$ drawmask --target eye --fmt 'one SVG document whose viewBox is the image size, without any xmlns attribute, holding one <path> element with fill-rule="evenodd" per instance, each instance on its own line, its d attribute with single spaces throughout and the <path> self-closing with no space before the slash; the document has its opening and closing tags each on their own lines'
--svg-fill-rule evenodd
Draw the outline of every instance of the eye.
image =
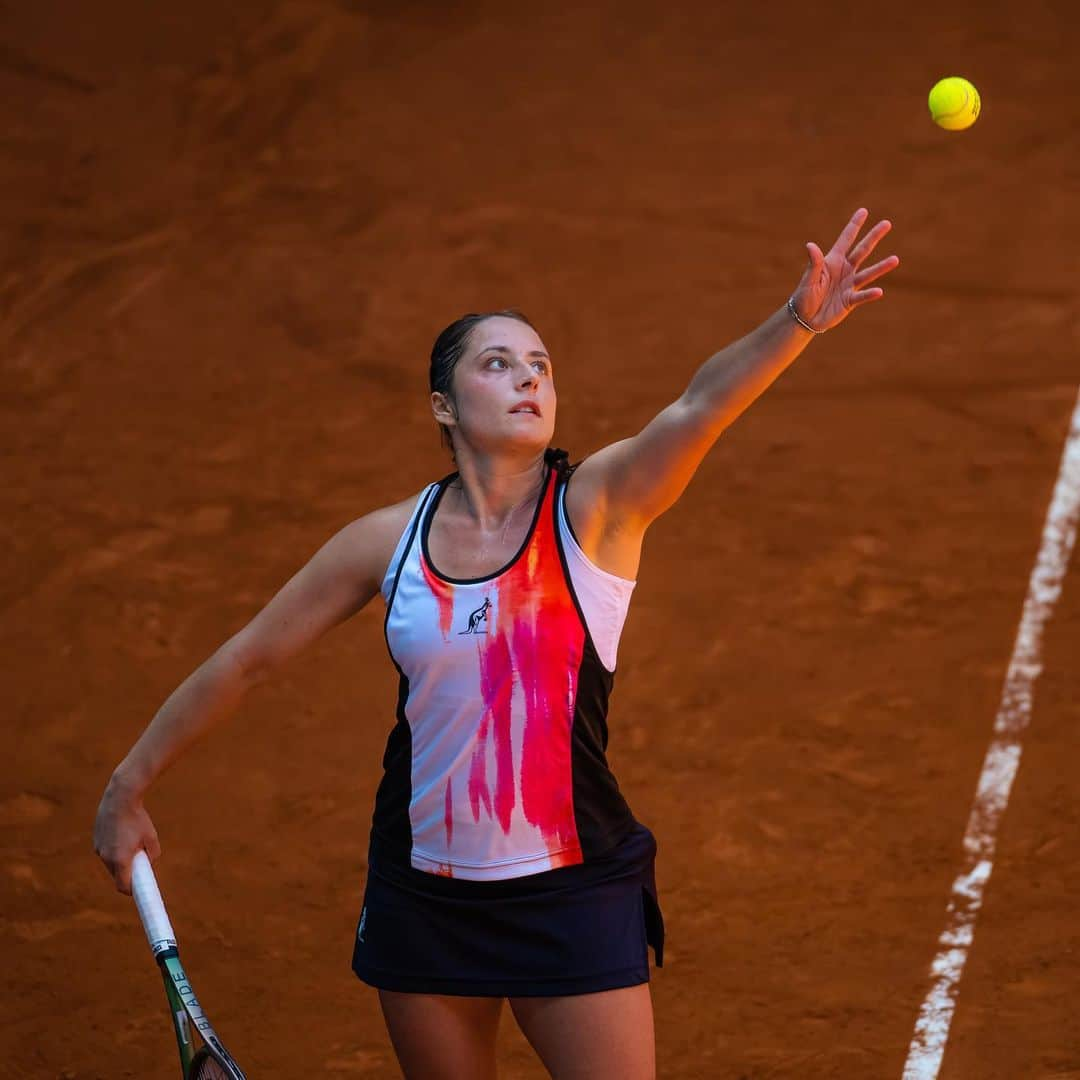
<svg viewBox="0 0 1080 1080">
<path fill-rule="evenodd" d="M 504 357 L 496 355 L 489 358 L 486 362 L 485 367 L 497 363 L 507 367 L 508 361 Z M 537 367 L 542 373 L 548 373 L 549 369 L 548 363 L 542 359 L 537 359 L 532 361 L 533 366 Z"/>
</svg>

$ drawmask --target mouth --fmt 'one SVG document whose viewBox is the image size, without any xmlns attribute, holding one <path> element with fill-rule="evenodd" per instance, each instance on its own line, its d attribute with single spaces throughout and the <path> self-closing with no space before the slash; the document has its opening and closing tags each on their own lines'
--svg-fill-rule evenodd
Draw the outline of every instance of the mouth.
<svg viewBox="0 0 1080 1080">
<path fill-rule="evenodd" d="M 511 415 L 522 414 L 532 415 L 533 416 L 539 418 L 540 416 L 539 410 L 535 407 L 531 406 L 521 406 L 510 411 Z"/>
</svg>

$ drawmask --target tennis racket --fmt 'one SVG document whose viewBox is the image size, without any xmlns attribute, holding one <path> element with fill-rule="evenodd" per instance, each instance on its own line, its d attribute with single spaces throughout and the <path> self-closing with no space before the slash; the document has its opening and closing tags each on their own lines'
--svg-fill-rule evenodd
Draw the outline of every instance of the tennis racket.
<svg viewBox="0 0 1080 1080">
<path fill-rule="evenodd" d="M 132 891 L 149 943 L 162 974 L 178 1045 L 183 1080 L 245 1080 L 244 1074 L 223 1045 L 203 1012 L 180 962 L 176 940 L 146 851 L 138 851 L 132 863 Z M 195 1048 L 192 1027 L 198 1032 L 204 1044 Z"/>
</svg>

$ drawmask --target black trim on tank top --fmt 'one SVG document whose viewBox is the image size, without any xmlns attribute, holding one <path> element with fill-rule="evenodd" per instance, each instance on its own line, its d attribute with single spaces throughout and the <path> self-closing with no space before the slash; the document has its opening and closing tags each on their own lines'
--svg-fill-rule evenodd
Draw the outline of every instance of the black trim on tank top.
<svg viewBox="0 0 1080 1080">
<path fill-rule="evenodd" d="M 566 496 L 568 492 L 568 486 L 573 470 L 577 468 L 576 464 L 571 471 L 566 477 L 562 486 L 563 510 L 563 515 L 570 533 L 575 542 L 581 547 L 581 543 L 572 524 L 566 504 Z M 558 490 L 555 497 L 558 498 Z"/>
<path fill-rule="evenodd" d="M 419 499 L 419 506 L 409 526 L 409 535 L 396 568 L 391 588 L 386 601 L 386 608 L 383 624 L 384 641 L 391 659 L 400 676 L 404 679 L 404 673 L 395 658 L 389 642 L 388 631 L 388 624 L 400 577 L 415 538 L 419 526 L 434 491 L 434 487 L 430 486 Z"/>
<path fill-rule="evenodd" d="M 609 734 L 607 720 L 615 673 L 607 669 L 600 658 L 572 580 L 561 533 L 558 510 L 560 494 L 565 504 L 565 488 L 573 469 L 561 476 L 554 493 L 552 509 L 557 551 L 566 585 L 582 627 L 584 638 L 582 655 L 577 674 L 577 688 L 571 732 L 571 783 L 575 822 L 584 862 L 604 855 L 619 843 L 637 823 L 606 757 Z M 591 767 L 579 768 L 587 760 Z"/>
<path fill-rule="evenodd" d="M 553 526 L 555 534 L 557 552 L 560 562 L 565 582 L 584 632 L 587 644 L 591 649 L 601 669 L 609 676 L 614 676 L 614 670 L 609 671 L 599 658 L 599 654 L 571 576 L 559 525 L 559 511 L 560 485 L 562 490 L 564 517 L 569 528 L 570 523 L 565 506 L 565 489 L 570 477 L 569 473 L 556 487 L 553 497 Z"/>
<path fill-rule="evenodd" d="M 371 824 L 371 834 L 378 835 L 398 859 L 409 860 L 413 842 L 412 825 L 409 810 L 412 800 L 412 729 L 404 710 L 410 694 L 408 678 L 402 672 L 399 682 L 396 722 L 388 734 L 382 761 L 383 774 L 376 792 Z"/>
<path fill-rule="evenodd" d="M 488 582 L 508 572 L 518 561 L 526 550 L 534 535 L 552 475 L 552 468 L 547 465 L 544 481 L 530 525 L 524 540 L 517 552 L 509 562 L 501 568 L 486 576 L 469 579 L 454 578 L 439 572 L 430 555 L 428 541 L 430 526 L 443 495 L 452 480 L 460 475 L 457 471 L 442 480 L 429 509 L 425 510 L 420 531 L 421 548 L 424 559 L 434 576 L 445 582 L 456 585 L 468 585 Z"/>
<path fill-rule="evenodd" d="M 401 575 L 415 540 L 419 524 L 435 490 L 432 485 L 418 499 L 419 505 L 408 528 L 408 537 L 402 550 L 387 599 L 383 627 L 384 638 L 389 656 L 399 674 L 396 720 L 388 735 L 382 759 L 383 773 L 375 795 L 370 835 L 381 834 L 389 847 L 407 860 L 412 846 L 411 820 L 408 813 L 412 798 L 411 768 L 412 762 L 412 731 L 405 710 L 409 695 L 409 681 L 393 653 L 388 637 L 388 624 Z M 384 832 L 380 826 L 385 821 L 390 831 Z"/>
</svg>

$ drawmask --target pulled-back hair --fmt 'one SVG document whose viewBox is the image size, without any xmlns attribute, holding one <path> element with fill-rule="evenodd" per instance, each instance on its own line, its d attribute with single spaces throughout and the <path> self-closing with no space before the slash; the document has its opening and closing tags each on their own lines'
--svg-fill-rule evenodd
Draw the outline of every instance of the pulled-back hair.
<svg viewBox="0 0 1080 1080">
<path fill-rule="evenodd" d="M 452 381 L 454 369 L 464 353 L 471 332 L 480 323 L 492 317 L 513 318 L 536 329 L 528 318 L 519 310 L 512 308 L 489 312 L 465 314 L 440 332 L 432 348 L 429 377 L 430 391 L 440 393 L 453 400 Z M 442 442 L 456 463 L 450 430 L 446 425 L 440 424 Z"/>
</svg>

